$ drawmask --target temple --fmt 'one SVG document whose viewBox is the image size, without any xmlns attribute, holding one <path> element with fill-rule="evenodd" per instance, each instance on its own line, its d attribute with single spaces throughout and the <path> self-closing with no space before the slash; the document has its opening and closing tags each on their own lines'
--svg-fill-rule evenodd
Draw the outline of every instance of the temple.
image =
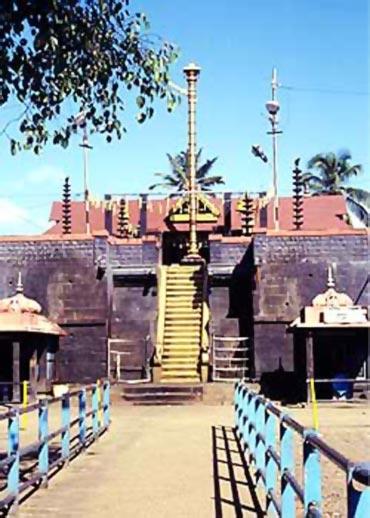
<svg viewBox="0 0 370 518">
<path fill-rule="evenodd" d="M 189 266 L 182 262 L 188 251 L 189 228 L 189 200 L 185 197 L 107 195 L 104 200 L 89 201 L 90 232 L 86 230 L 85 203 L 72 201 L 67 208 L 60 201 L 52 204 L 50 229 L 40 236 L 0 237 L 0 295 L 6 297 L 21 270 L 27 292 L 46 308 L 50 319 L 63 329 L 55 356 L 59 382 L 89 382 L 108 374 L 119 382 L 206 383 L 215 379 L 228 380 L 244 377 L 251 380 L 261 380 L 267 391 L 279 379 L 279 385 L 288 391 L 292 380 L 300 386 L 305 385 L 306 375 L 297 358 L 306 358 L 302 339 L 304 322 L 295 322 L 303 307 L 309 306 L 326 282 L 328 265 L 337 265 L 336 287 L 352 300 L 354 305 L 368 308 L 367 272 L 368 229 L 353 228 L 343 196 L 303 197 L 301 221 L 298 226 L 294 198 L 279 198 L 279 230 L 273 228 L 272 201 L 264 193 L 252 196 L 228 192 L 216 195 L 202 193 L 197 198 L 197 236 L 201 263 Z M 369 378 L 368 344 L 359 346 L 358 369 L 350 375 Z M 313 330 L 317 344 L 323 339 L 317 326 Z"/>
</svg>

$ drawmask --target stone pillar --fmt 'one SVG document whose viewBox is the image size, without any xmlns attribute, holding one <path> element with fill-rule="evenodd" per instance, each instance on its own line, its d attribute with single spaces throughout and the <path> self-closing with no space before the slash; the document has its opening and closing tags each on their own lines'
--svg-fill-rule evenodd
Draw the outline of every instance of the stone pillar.
<svg viewBox="0 0 370 518">
<path fill-rule="evenodd" d="M 309 331 L 306 337 L 306 381 L 305 379 L 307 391 L 307 402 L 311 402 L 310 389 L 310 385 L 309 380 L 314 378 L 314 359 L 313 336 L 313 332 Z"/>
<path fill-rule="evenodd" d="M 140 237 L 146 235 L 147 229 L 147 205 L 148 195 L 146 194 L 140 194 L 141 201 L 140 218 Z"/>
<path fill-rule="evenodd" d="M 231 229 L 232 223 L 231 219 L 232 215 L 232 199 L 231 194 L 232 193 L 228 192 L 224 194 L 224 201 L 223 205 L 224 215 L 224 235 L 227 236 L 231 235 Z"/>
<path fill-rule="evenodd" d="M 13 401 L 21 401 L 20 373 L 20 342 L 12 342 L 13 372 L 13 386 L 12 397 Z"/>
<path fill-rule="evenodd" d="M 37 390 L 37 377 L 38 379 L 37 372 L 38 368 L 37 361 L 37 348 L 36 346 L 29 360 L 29 389 L 30 399 L 34 400 L 36 398 Z"/>
</svg>

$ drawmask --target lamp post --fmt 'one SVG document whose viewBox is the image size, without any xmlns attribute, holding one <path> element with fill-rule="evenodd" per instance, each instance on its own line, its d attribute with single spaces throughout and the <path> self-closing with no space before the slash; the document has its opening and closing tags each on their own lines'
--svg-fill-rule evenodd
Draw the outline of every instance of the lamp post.
<svg viewBox="0 0 370 518">
<path fill-rule="evenodd" d="M 189 249 L 186 260 L 199 260 L 197 237 L 197 214 L 196 171 L 196 154 L 197 150 L 196 135 L 196 110 L 197 94 L 196 92 L 197 82 L 201 69 L 195 63 L 191 63 L 183 69 L 187 81 L 188 87 L 187 95 L 188 101 L 188 156 L 189 178 L 188 186 L 189 196 Z"/>
<path fill-rule="evenodd" d="M 75 118 L 75 124 L 80 127 L 83 127 L 83 140 L 79 147 L 83 148 L 83 167 L 84 189 L 84 195 L 85 217 L 85 223 L 86 233 L 89 234 L 91 233 L 90 220 L 90 197 L 89 192 L 88 169 L 88 151 L 92 149 L 89 143 L 88 138 L 85 112 L 81 111 Z"/>
<path fill-rule="evenodd" d="M 280 109 L 280 105 L 276 98 L 276 94 L 278 85 L 276 68 L 274 68 L 272 74 L 272 99 L 266 103 L 266 108 L 269 115 L 269 120 L 271 124 L 271 130 L 267 133 L 272 136 L 272 150 L 273 188 L 273 222 L 275 230 L 279 230 L 278 198 L 278 181 L 277 158 L 277 135 L 283 133 L 278 128 L 279 121 L 277 116 Z"/>
</svg>

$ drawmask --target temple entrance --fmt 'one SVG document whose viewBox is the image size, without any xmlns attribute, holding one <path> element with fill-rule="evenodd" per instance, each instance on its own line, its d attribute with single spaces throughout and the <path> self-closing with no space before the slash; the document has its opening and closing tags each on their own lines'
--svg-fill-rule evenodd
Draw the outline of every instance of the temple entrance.
<svg viewBox="0 0 370 518">
<path fill-rule="evenodd" d="M 166 265 L 179 264 L 186 254 L 188 249 L 189 233 L 187 232 L 169 231 L 171 232 L 164 232 L 162 236 L 162 264 Z M 198 232 L 199 253 L 205 260 L 208 265 L 210 257 L 209 251 L 208 232 Z"/>
</svg>

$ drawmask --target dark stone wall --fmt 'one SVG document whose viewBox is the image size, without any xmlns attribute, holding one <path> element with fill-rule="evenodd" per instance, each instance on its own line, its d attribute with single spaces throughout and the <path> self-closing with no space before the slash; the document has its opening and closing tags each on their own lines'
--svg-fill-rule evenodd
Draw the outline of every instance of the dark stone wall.
<svg viewBox="0 0 370 518">
<path fill-rule="evenodd" d="M 14 294 L 19 271 L 22 272 L 25 295 L 35 299 L 42 305 L 45 314 L 58 323 L 66 330 L 68 336 L 61 338 L 59 351 L 57 355 L 57 375 L 60 381 L 92 381 L 106 374 L 106 323 L 107 315 L 106 278 L 97 279 L 97 263 L 104 251 L 103 243 L 92 240 L 65 240 L 44 240 L 0 242 L 0 298 Z"/>
<path fill-rule="evenodd" d="M 368 266 L 368 243 L 366 234 L 349 235 L 306 236 L 269 236 L 257 235 L 254 239 L 254 259 L 256 266 L 256 289 L 254 293 L 254 334 L 256 375 L 279 370 L 293 371 L 293 343 L 292 336 L 286 333 L 287 325 L 298 317 L 302 307 L 311 304 L 312 298 L 326 289 L 328 264 L 336 263 L 336 287 L 338 291 L 344 291 L 353 298 L 354 302 L 365 306 L 369 304 L 369 292 L 366 285 Z"/>
<path fill-rule="evenodd" d="M 129 244 L 131 243 L 123 244 L 109 244 L 109 262 L 111 267 L 113 268 L 121 266 L 132 266 L 151 265 L 156 266 L 159 256 L 159 251 L 155 241 L 146 241 L 142 242 L 138 240 L 138 243 Z"/>
<path fill-rule="evenodd" d="M 242 260 L 250 244 L 250 241 L 243 239 L 236 242 L 232 238 L 228 239 L 227 238 L 223 240 L 219 239 L 214 239 L 210 240 L 209 244 L 210 258 L 210 264 L 235 265 L 239 264 Z"/>
<path fill-rule="evenodd" d="M 151 335 L 146 355 L 150 356 L 155 339 L 157 304 L 155 276 L 142 276 L 130 273 L 131 277 L 122 275 L 112 278 L 112 270 L 120 266 L 149 266 L 154 269 L 159 260 L 159 249 L 155 240 L 134 241 L 123 244 L 109 243 L 105 236 L 92 239 L 76 239 L 0 240 L 0 298 L 15 293 L 18 272 L 22 271 L 26 295 L 36 299 L 42 304 L 46 314 L 63 326 L 69 335 L 61 340 L 57 361 L 60 381 L 91 381 L 106 374 L 108 332 L 110 328 L 111 337 L 128 340 L 127 377 L 134 377 L 145 359 L 144 338 Z M 337 266 L 337 289 L 348 293 L 358 304 L 367 305 L 369 301 L 366 283 L 368 264 L 368 246 L 367 235 L 353 234 L 311 236 L 301 234 L 294 236 L 276 236 L 256 235 L 252 240 L 229 238 L 220 239 L 212 238 L 209 243 L 211 266 L 230 265 L 233 274 L 215 273 L 210 280 L 211 331 L 221 335 L 242 335 L 251 336 L 252 374 L 259 378 L 262 373 L 293 369 L 293 353 L 292 336 L 286 333 L 287 325 L 298 316 L 301 308 L 310 303 L 313 297 L 325 289 L 328 264 L 335 262 Z"/>
<path fill-rule="evenodd" d="M 234 337 L 248 337 L 247 344 L 239 341 L 240 347 L 249 346 L 246 376 L 252 377 L 254 373 L 253 330 L 253 300 L 254 278 L 253 248 L 251 243 L 218 243 L 216 248 L 218 257 L 221 265 L 229 265 L 233 267 L 232 274 L 228 276 L 215 274 L 211 276 L 210 285 L 211 332 L 219 336 Z M 229 343 L 224 342 L 224 346 L 236 347 L 238 342 Z M 234 353 L 228 352 L 227 356 L 233 357 Z"/>
<path fill-rule="evenodd" d="M 124 379 L 138 378 L 143 373 L 146 361 L 151 358 L 156 337 L 157 295 L 155 276 L 150 276 L 140 279 L 116 278 L 114 282 L 112 305 L 111 334 L 111 339 L 119 339 L 120 341 L 111 343 L 111 349 L 127 353 L 122 358 L 122 365 L 121 374 Z"/>
</svg>

